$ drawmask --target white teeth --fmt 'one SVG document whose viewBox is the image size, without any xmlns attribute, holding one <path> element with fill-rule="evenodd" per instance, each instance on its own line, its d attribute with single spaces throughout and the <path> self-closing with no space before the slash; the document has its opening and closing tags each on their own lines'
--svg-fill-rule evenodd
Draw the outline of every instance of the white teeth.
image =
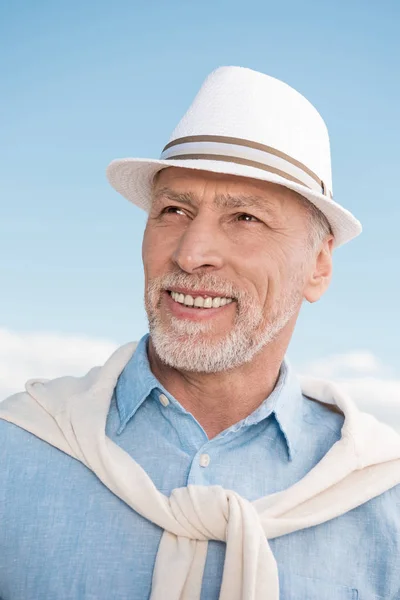
<svg viewBox="0 0 400 600">
<path fill-rule="evenodd" d="M 197 307 L 203 307 L 205 304 L 204 298 L 200 297 L 196 297 L 194 301 L 194 306 Z"/>
<path fill-rule="evenodd" d="M 217 297 L 212 300 L 212 305 L 215 309 L 216 308 L 220 307 L 221 298 Z"/>
<path fill-rule="evenodd" d="M 192 296 L 190 295 L 186 295 L 184 299 L 184 304 L 188 306 L 193 306 L 194 304 L 194 300 Z"/>
<path fill-rule="evenodd" d="M 184 299 L 184 298 L 183 294 L 180 294 L 176 292 L 171 292 L 171 295 L 173 299 L 177 302 L 183 303 Z M 182 295 L 182 299 L 180 298 Z"/>
<path fill-rule="evenodd" d="M 201 296 L 194 297 L 190 295 L 185 295 L 181 293 L 177 292 L 171 291 L 171 296 L 173 300 L 177 302 L 191 307 L 193 306 L 197 308 L 217 308 L 233 302 L 233 298 L 229 298 L 215 297 L 216 298 L 208 297 L 205 298 Z"/>
</svg>

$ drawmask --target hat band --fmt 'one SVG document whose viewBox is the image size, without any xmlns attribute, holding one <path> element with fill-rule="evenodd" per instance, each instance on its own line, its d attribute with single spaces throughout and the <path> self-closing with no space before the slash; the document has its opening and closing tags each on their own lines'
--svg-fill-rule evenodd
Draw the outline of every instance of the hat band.
<svg viewBox="0 0 400 600">
<path fill-rule="evenodd" d="M 265 145 L 238 138 L 233 138 L 224 136 L 200 135 L 198 136 L 189 136 L 174 140 L 166 145 L 161 155 L 161 160 L 211 160 L 227 162 L 249 166 L 270 172 L 332 198 L 332 194 L 326 187 L 323 181 L 307 167 L 298 161 L 280 151 Z"/>
</svg>

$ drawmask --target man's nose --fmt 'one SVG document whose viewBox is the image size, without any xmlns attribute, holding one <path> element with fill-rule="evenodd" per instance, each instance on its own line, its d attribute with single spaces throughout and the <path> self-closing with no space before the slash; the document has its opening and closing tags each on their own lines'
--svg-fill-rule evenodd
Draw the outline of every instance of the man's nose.
<svg viewBox="0 0 400 600">
<path fill-rule="evenodd" d="M 177 247 L 173 255 L 174 262 L 185 272 L 190 273 L 204 269 L 209 270 L 219 270 L 223 265 L 223 242 L 222 235 L 215 223 L 212 223 L 210 219 L 204 216 L 196 215 L 182 234 Z"/>
</svg>

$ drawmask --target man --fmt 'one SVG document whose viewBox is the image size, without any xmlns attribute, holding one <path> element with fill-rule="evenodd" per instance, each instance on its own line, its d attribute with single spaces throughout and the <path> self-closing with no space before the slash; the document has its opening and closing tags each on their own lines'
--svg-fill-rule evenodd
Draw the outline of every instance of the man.
<svg viewBox="0 0 400 600">
<path fill-rule="evenodd" d="M 92 369 L 85 377 L 28 381 L 25 392 L 8 398 L 0 407 L 0 595 L 3 600 L 65 599 L 274 600 L 400 599 L 400 436 L 388 426 L 359 411 L 349 398 L 329 382 L 306 380 L 299 383 L 284 356 L 303 301 L 316 302 L 331 284 L 333 250 L 361 233 L 360 222 L 332 199 L 329 145 L 325 124 L 310 103 L 286 84 L 249 69 L 219 68 L 207 79 L 158 160 L 128 159 L 113 161 L 107 173 L 116 190 L 149 213 L 143 244 L 146 307 L 150 335 L 119 349 L 103 366 Z"/>
</svg>

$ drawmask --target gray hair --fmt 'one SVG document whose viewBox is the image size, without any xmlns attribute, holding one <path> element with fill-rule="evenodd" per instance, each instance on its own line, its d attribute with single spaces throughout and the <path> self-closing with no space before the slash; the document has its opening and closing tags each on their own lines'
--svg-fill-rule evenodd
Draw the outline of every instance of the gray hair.
<svg viewBox="0 0 400 600">
<path fill-rule="evenodd" d="M 306 210 L 308 215 L 310 228 L 309 233 L 308 244 L 309 248 L 312 253 L 316 251 L 320 245 L 329 235 L 334 235 L 330 224 L 326 216 L 315 205 L 299 194 L 297 194 L 299 202 L 301 203 Z"/>
</svg>

